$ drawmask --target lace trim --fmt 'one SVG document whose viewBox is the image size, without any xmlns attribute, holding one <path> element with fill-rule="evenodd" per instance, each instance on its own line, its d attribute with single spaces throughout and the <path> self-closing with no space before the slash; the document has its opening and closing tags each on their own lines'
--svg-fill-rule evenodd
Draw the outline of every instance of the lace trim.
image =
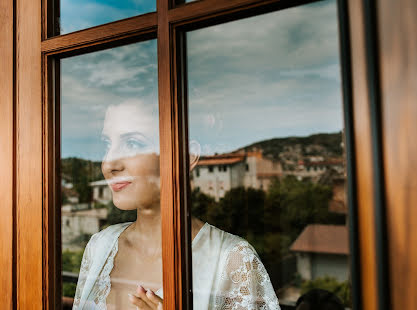
<svg viewBox="0 0 417 310">
<path fill-rule="evenodd" d="M 110 274 L 114 266 L 114 259 L 118 251 L 119 235 L 129 226 L 124 226 L 117 234 L 116 239 L 107 259 L 92 288 L 90 295 L 95 296 L 94 300 L 88 303 L 88 309 L 101 310 L 107 310 L 106 300 L 111 289 L 111 283 Z M 86 247 L 83 257 L 79 275 L 80 275 L 74 300 L 73 310 L 78 309 L 80 302 L 81 294 L 83 290 L 89 270 L 92 264 L 93 259 L 91 251 L 95 248 L 96 240 L 101 232 L 93 235 Z"/>
<path fill-rule="evenodd" d="M 266 270 L 255 251 L 247 241 L 241 241 L 232 248 L 228 255 L 225 268 L 221 276 L 222 284 L 220 287 L 220 293 L 216 294 L 215 309 L 224 310 L 275 310 L 280 309 L 277 298 L 274 291 L 268 274 Z"/>
<path fill-rule="evenodd" d="M 114 266 L 114 259 L 118 251 L 118 239 L 117 239 L 101 272 L 93 289 L 94 295 L 96 296 L 94 301 L 98 308 L 105 310 L 107 309 L 106 300 L 111 289 L 111 283 L 110 274 Z"/>
</svg>

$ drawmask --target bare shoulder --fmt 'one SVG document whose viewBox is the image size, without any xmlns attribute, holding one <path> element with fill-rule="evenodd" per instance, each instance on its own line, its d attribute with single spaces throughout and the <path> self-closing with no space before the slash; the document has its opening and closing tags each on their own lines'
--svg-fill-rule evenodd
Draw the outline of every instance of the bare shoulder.
<svg viewBox="0 0 417 310">
<path fill-rule="evenodd" d="M 192 232 L 191 230 L 192 239 L 196 238 L 195 237 L 204 225 L 205 223 L 198 219 L 194 217 L 193 216 L 191 220 Z"/>
</svg>

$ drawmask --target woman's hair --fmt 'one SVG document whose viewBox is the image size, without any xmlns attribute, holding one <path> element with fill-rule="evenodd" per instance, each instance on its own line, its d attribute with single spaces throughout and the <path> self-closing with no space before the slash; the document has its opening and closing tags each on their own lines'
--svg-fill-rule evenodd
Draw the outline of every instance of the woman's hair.
<svg viewBox="0 0 417 310">
<path fill-rule="evenodd" d="M 313 289 L 298 298 L 296 305 L 296 310 L 344 310 L 344 306 L 338 297 L 332 293 L 328 291 L 320 289 Z"/>
</svg>

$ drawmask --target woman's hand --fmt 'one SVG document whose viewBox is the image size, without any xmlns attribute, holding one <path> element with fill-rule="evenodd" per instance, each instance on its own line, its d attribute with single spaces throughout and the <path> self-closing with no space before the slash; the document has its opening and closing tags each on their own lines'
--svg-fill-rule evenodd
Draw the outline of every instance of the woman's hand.
<svg viewBox="0 0 417 310">
<path fill-rule="evenodd" d="M 129 299 L 132 304 L 136 306 L 138 310 L 163 310 L 163 299 L 162 299 L 158 296 L 151 290 L 150 289 L 146 291 L 142 286 L 138 285 L 138 286 L 134 295 L 133 294 L 129 294 Z"/>
</svg>

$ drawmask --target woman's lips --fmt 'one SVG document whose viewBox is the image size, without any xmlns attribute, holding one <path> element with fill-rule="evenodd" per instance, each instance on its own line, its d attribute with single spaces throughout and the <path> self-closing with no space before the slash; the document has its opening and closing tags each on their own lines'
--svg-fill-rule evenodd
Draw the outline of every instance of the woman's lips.
<svg viewBox="0 0 417 310">
<path fill-rule="evenodd" d="M 131 182 L 119 182 L 111 184 L 111 189 L 112 187 L 113 191 L 117 192 L 122 190 L 123 189 L 127 186 L 131 184 Z"/>
</svg>

